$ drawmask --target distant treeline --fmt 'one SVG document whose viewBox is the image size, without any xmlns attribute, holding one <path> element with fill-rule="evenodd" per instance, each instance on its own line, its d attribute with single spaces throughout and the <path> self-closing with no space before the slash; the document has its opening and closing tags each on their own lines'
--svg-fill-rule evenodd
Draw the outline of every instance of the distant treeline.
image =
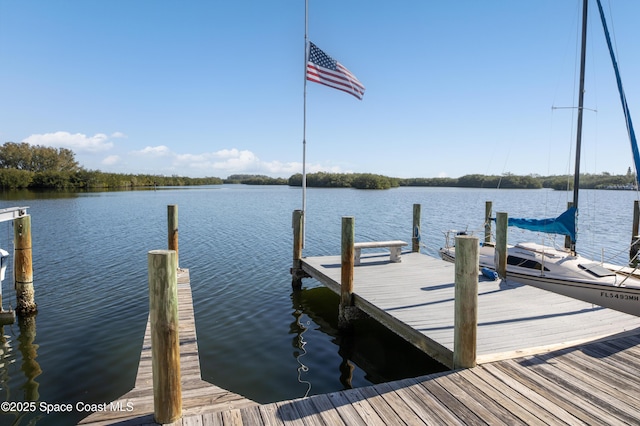
<svg viewBox="0 0 640 426">
<path fill-rule="evenodd" d="M 96 170 L 87 170 L 80 166 L 76 160 L 73 151 L 63 148 L 56 148 L 20 143 L 7 142 L 0 147 L 0 187 L 7 189 L 32 188 L 61 189 L 126 189 L 143 187 L 166 186 L 214 185 L 224 183 L 258 185 L 279 185 L 302 186 L 302 174 L 295 174 L 288 178 L 275 178 L 262 175 L 234 174 L 225 179 L 214 177 L 197 178 L 141 174 L 125 174 L 107 173 Z M 535 175 L 519 176 L 508 173 L 499 176 L 474 174 L 455 178 L 398 178 L 368 173 L 332 173 L 319 172 L 307 174 L 307 187 L 374 189 L 386 189 L 403 186 L 454 187 L 481 188 L 524 188 L 528 189 L 547 188 L 562 190 L 571 189 L 574 180 L 566 176 L 541 176 Z M 633 186 L 636 178 L 629 168 L 627 175 L 595 174 L 581 174 L 580 188 L 593 189 Z"/>
<path fill-rule="evenodd" d="M 275 178 L 263 175 L 239 174 L 230 175 L 230 176 L 223 180 L 223 183 L 230 184 L 237 184 L 260 185 L 287 185 L 289 181 L 285 178 Z"/>
<path fill-rule="evenodd" d="M 435 186 L 481 188 L 528 189 L 549 188 L 559 190 L 573 190 L 573 176 L 563 175 L 544 176 L 532 175 L 522 176 L 507 174 L 501 176 L 472 174 L 463 176 L 459 178 L 422 178 L 400 179 L 400 186 Z M 601 174 L 580 174 L 580 189 L 604 189 L 614 187 L 625 187 L 634 186 L 635 176 L 629 172 L 625 175 L 612 175 L 606 172 Z"/>
<path fill-rule="evenodd" d="M 9 169 L 0 169 L 0 187 L 7 189 L 19 189 L 23 188 L 36 189 L 128 189 L 144 187 L 165 186 L 182 186 L 223 184 L 222 179 L 214 177 L 198 178 L 141 174 L 123 174 L 107 173 L 99 171 L 81 170 L 73 172 L 51 171 L 34 172 L 29 170 Z"/>
<path fill-rule="evenodd" d="M 317 173 L 307 174 L 307 187 L 314 187 L 348 188 L 367 189 L 386 189 L 399 186 L 399 179 L 373 174 L 364 174 L 354 173 L 344 174 L 319 172 Z M 223 183 L 258 185 L 277 185 L 302 186 L 302 174 L 297 174 L 293 175 L 289 178 L 274 178 L 262 175 L 247 175 L 238 174 L 229 176 Z"/>
<path fill-rule="evenodd" d="M 571 190 L 573 186 L 573 176 L 562 175 L 546 176 L 531 175 L 519 176 L 508 173 L 500 176 L 496 175 L 483 175 L 477 174 L 467 175 L 457 178 L 396 178 L 373 174 L 345 174 L 320 172 L 307 175 L 307 187 L 349 187 L 363 189 L 386 189 L 401 186 L 485 188 L 524 189 L 531 189 L 550 188 L 558 190 Z M 581 174 L 580 187 L 586 189 L 601 189 L 633 186 L 636 177 L 629 170 L 626 175 L 612 175 L 608 173 L 596 174 Z M 289 177 L 289 186 L 301 186 L 302 178 L 301 173 Z"/>
<path fill-rule="evenodd" d="M 400 186 L 400 179 L 375 174 L 365 173 L 348 173 L 350 174 L 317 172 L 318 173 L 307 174 L 306 179 L 308 187 L 356 188 L 359 189 L 387 189 Z M 288 183 L 291 186 L 302 186 L 302 174 L 295 174 L 289 178 Z"/>
<path fill-rule="evenodd" d="M 183 186 L 190 185 L 223 184 L 222 179 L 214 177 L 198 178 L 141 174 L 117 174 L 85 169 L 79 165 L 75 159 L 75 155 L 70 149 L 47 147 L 22 143 L 7 142 L 0 147 L 0 187 L 11 189 L 27 188 L 36 189 L 107 189 L 164 186 Z"/>
</svg>

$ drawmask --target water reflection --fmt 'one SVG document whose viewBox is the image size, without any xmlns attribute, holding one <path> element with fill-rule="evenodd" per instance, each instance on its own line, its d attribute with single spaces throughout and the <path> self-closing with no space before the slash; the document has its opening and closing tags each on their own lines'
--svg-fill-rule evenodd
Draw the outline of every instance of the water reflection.
<svg viewBox="0 0 640 426">
<path fill-rule="evenodd" d="M 0 392 L 1 390 L 0 400 L 4 401 L 8 401 L 10 396 L 8 387 L 9 377 L 9 366 L 13 361 L 11 354 L 11 347 L 9 337 L 5 335 L 4 325 L 0 327 Z"/>
<path fill-rule="evenodd" d="M 58 199 L 77 198 L 79 193 L 80 192 L 71 192 L 60 190 L 28 190 L 25 189 L 21 190 L 6 190 L 0 191 L 1 200 L 12 201 L 46 200 L 53 199 Z"/>
<path fill-rule="evenodd" d="M 362 371 L 367 381 L 373 383 L 380 383 L 428 374 L 448 370 L 445 366 L 434 360 L 371 318 L 365 318 L 354 321 L 353 326 L 346 330 L 338 328 L 338 312 L 339 296 L 324 287 L 295 289 L 291 294 L 294 321 L 290 326 L 290 333 L 295 335 L 292 344 L 295 349 L 294 356 L 305 373 L 309 371 L 301 359 L 304 355 L 313 356 L 318 354 L 306 353 L 304 333 L 309 330 L 310 322 L 305 323 L 302 319 L 305 315 L 316 325 L 315 329 L 331 337 L 331 342 L 336 346 L 340 361 L 336 375 L 344 390 L 363 385 L 354 383 L 354 374 L 358 369 Z"/>
<path fill-rule="evenodd" d="M 309 367 L 302 362 L 302 358 L 307 354 L 305 347 L 307 343 L 304 339 L 303 335 L 308 328 L 302 324 L 301 319 L 303 315 L 301 311 L 296 309 L 292 314 L 296 320 L 290 325 L 290 333 L 297 335 L 293 338 L 292 345 L 295 349 L 293 355 L 298 364 L 297 373 L 298 371 L 298 382 L 308 386 L 306 391 L 302 397 L 307 397 L 312 387 L 311 382 L 302 378 L 303 373 L 307 373 L 309 371 Z M 310 325 L 308 321 L 306 325 Z"/>
<path fill-rule="evenodd" d="M 22 356 L 22 364 L 21 369 L 25 376 L 26 381 L 22 388 L 24 392 L 24 401 L 39 401 L 39 384 L 35 380 L 42 372 L 39 363 L 36 361 L 38 345 L 34 343 L 36 335 L 36 315 L 26 317 L 22 316 L 18 316 L 18 324 L 20 333 L 17 339 L 19 343 L 18 348 Z"/>
<path fill-rule="evenodd" d="M 36 315 L 31 316 L 19 316 L 17 321 L 19 333 L 17 340 L 21 364 L 20 370 L 24 376 L 24 382 L 20 387 L 21 394 L 13 394 L 9 386 L 11 375 L 17 373 L 14 367 L 17 358 L 12 346 L 11 335 L 5 335 L 5 326 L 0 327 L 0 397 L 2 401 L 39 402 L 39 384 L 35 379 L 43 373 L 37 359 L 37 351 L 39 346 L 35 344 L 36 330 Z M 0 423 L 16 425 L 25 424 L 35 424 L 41 415 L 34 417 L 34 413 L 27 410 L 19 412 L 0 413 Z M 10 327 L 10 334 L 14 327 Z M 13 418 L 8 422 L 6 418 Z"/>
<path fill-rule="evenodd" d="M 349 360 L 354 358 L 354 347 L 353 343 L 355 338 L 353 335 L 353 329 L 341 329 L 340 332 L 342 336 L 339 340 L 339 344 L 340 348 L 338 352 L 342 359 L 339 368 L 340 373 L 339 380 L 345 389 L 349 389 L 353 388 L 353 384 L 352 384 L 355 367 Z"/>
</svg>

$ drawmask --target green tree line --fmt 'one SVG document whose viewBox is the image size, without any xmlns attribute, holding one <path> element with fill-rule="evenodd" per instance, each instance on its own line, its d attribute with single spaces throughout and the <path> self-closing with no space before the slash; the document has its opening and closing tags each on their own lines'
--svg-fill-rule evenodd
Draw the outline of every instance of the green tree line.
<svg viewBox="0 0 640 426">
<path fill-rule="evenodd" d="M 400 179 L 376 174 L 366 173 L 354 173 L 346 174 L 318 172 L 306 175 L 307 187 L 329 187 L 367 189 L 387 189 L 400 186 Z M 302 174 L 295 174 L 289 178 L 288 182 L 290 186 L 302 186 Z"/>
<path fill-rule="evenodd" d="M 302 186 L 302 175 L 298 173 L 288 178 L 274 178 L 262 175 L 240 174 L 231 175 L 225 180 L 215 177 L 196 178 L 145 174 L 127 174 L 107 173 L 97 170 L 87 170 L 79 165 L 72 150 L 20 143 L 8 142 L 0 147 L 0 187 L 7 189 L 32 188 L 63 189 L 104 189 L 170 186 L 207 185 L 227 183 L 234 183 L 256 185 L 279 185 Z M 318 172 L 307 174 L 307 187 L 320 187 L 370 189 L 386 189 L 403 186 L 461 187 L 476 188 L 524 188 L 528 189 L 549 188 L 560 190 L 572 189 L 573 179 L 566 175 L 550 176 L 527 175 L 520 176 L 509 173 L 501 175 L 485 175 L 475 174 L 465 175 L 458 178 L 398 178 L 369 173 L 336 173 Z M 597 174 L 581 174 L 580 188 L 595 189 L 632 186 L 636 179 L 630 168 L 625 175 Z"/>
<path fill-rule="evenodd" d="M 531 175 L 521 176 L 508 173 L 501 175 L 485 175 L 475 174 L 465 175 L 458 178 L 395 178 L 372 174 L 347 174 L 319 172 L 307 175 L 307 187 L 347 187 L 363 189 L 385 189 L 400 186 L 448 187 L 521 189 L 531 189 L 550 188 L 558 190 L 571 190 L 573 186 L 573 176 L 562 175 L 546 176 Z M 625 175 L 612 175 L 608 173 L 596 174 L 581 174 L 580 187 L 584 189 L 599 189 L 634 186 L 635 176 L 630 171 Z M 289 186 L 301 186 L 302 180 L 302 174 L 295 174 L 288 179 Z"/>
<path fill-rule="evenodd" d="M 284 178 L 275 178 L 263 175 L 239 174 L 236 174 L 228 176 L 223 182 L 227 184 L 237 184 L 260 185 L 288 185 L 288 180 Z"/>
<path fill-rule="evenodd" d="M 29 188 L 34 189 L 103 189 L 166 186 L 182 186 L 191 185 L 222 184 L 222 179 L 213 177 L 196 178 L 142 174 L 125 174 L 107 173 L 96 170 L 87 170 L 80 166 L 76 160 L 73 151 L 63 148 L 56 148 L 20 143 L 8 142 L 0 147 L 0 187 L 7 189 Z"/>
</svg>

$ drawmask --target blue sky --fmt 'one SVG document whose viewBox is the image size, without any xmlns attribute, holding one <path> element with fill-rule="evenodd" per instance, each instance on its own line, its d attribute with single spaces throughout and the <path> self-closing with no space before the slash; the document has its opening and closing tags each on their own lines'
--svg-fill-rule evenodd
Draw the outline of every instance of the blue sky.
<svg viewBox="0 0 640 426">
<path fill-rule="evenodd" d="M 84 168 L 111 172 L 224 177 L 237 172 L 287 177 L 302 170 L 304 35 L 304 0 L 186 1 L 146 0 L 0 0 L 0 144 L 8 141 L 71 148 Z M 367 89 L 363 100 L 313 82 L 307 85 L 307 166 L 309 171 L 368 172 L 401 177 L 457 177 L 467 174 L 564 174 L 572 169 L 575 109 L 551 109 L 575 105 L 577 41 L 581 0 L 495 1 L 464 0 L 443 2 L 429 1 L 309 0 L 309 39 L 353 72 Z M 613 74 L 592 0 L 589 40 L 586 104 L 585 124 L 582 170 L 591 173 L 625 173 L 632 163 Z M 640 123 L 640 34 L 637 30 L 640 6 L 637 0 L 603 0 L 613 32 L 630 109 Z"/>
</svg>

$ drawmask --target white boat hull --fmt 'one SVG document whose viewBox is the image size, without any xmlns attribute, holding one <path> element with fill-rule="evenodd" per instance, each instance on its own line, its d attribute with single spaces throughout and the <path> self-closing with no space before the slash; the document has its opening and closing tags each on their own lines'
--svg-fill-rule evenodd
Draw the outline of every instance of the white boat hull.
<svg viewBox="0 0 640 426">
<path fill-rule="evenodd" d="M 535 244 L 529 244 L 520 246 L 509 246 L 508 251 L 509 260 L 506 279 L 533 286 L 597 305 L 640 317 L 640 276 L 628 275 L 634 271 L 630 268 L 604 264 L 597 272 L 603 271 L 602 276 L 584 269 L 585 265 L 592 265 L 593 261 L 577 256 L 572 256 L 566 252 Z M 479 266 L 495 270 L 494 254 L 494 246 L 481 246 L 479 252 Z M 444 260 L 455 262 L 455 247 L 440 248 L 440 255 Z M 527 264 L 524 267 L 512 263 Z M 604 270 L 610 272 L 604 276 Z"/>
</svg>

